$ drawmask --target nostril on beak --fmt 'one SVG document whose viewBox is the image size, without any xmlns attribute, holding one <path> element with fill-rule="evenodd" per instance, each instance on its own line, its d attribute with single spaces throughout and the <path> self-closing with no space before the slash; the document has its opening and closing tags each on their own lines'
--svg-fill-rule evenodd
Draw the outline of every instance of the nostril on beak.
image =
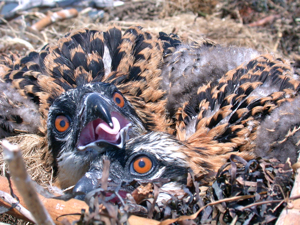
<svg viewBox="0 0 300 225">
<path fill-rule="evenodd" d="M 85 125 L 89 122 L 99 118 L 101 119 L 109 125 L 109 127 L 113 128 L 113 122 L 111 116 L 111 111 L 109 103 L 99 94 L 95 93 L 91 93 L 86 96 L 85 101 L 85 107 L 84 111 Z"/>
</svg>

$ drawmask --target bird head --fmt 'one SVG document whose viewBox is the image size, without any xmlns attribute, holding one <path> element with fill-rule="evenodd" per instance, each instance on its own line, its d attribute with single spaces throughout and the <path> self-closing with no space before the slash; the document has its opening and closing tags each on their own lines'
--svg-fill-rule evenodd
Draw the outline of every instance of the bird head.
<svg viewBox="0 0 300 225">
<path fill-rule="evenodd" d="M 55 163 L 58 168 L 58 179 L 62 186 L 67 187 L 76 183 L 89 167 L 89 163 L 94 158 L 108 150 L 112 151 L 123 148 L 125 141 L 134 136 L 142 134 L 145 130 L 142 122 L 131 105 L 113 84 L 99 82 L 97 83 L 89 83 L 67 91 L 57 98 L 50 107 L 47 123 L 49 146 L 54 157 Z"/>
<path fill-rule="evenodd" d="M 109 183 L 112 188 L 121 185 L 120 196 L 125 197 L 124 193 L 130 192 L 134 189 L 136 184 L 145 183 L 161 180 L 167 185 L 175 187 L 174 183 L 180 186 L 186 184 L 189 167 L 188 156 L 184 153 L 185 145 L 176 139 L 171 135 L 160 132 L 152 132 L 145 135 L 130 139 L 123 150 L 115 151 L 107 151 L 105 157 L 110 160 L 109 179 Z M 99 187 L 99 181 L 102 177 L 103 169 L 103 163 L 102 161 L 104 154 L 94 159 L 89 170 L 79 181 L 74 188 L 72 192 L 88 193 Z M 83 195 L 77 198 L 82 198 L 85 196 Z"/>
</svg>

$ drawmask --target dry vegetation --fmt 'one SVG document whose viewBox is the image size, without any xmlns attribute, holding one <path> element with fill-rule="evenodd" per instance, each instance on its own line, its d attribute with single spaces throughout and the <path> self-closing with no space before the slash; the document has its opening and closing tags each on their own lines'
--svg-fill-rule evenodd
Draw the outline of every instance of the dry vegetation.
<svg viewBox="0 0 300 225">
<path fill-rule="evenodd" d="M 298 25 L 300 17 L 299 7 L 300 1 L 272 1 L 268 0 L 246 1 L 219 1 L 215 0 L 197 1 L 129 1 L 123 6 L 108 10 L 105 14 L 103 18 L 93 19 L 89 17 L 88 10 L 82 10 L 76 18 L 58 22 L 46 28 L 40 32 L 32 30 L 30 26 L 46 15 L 60 9 L 52 9 L 52 11 L 46 11 L 40 12 L 36 11 L 24 12 L 22 16 L 5 24 L 0 27 L 0 52 L 14 51 L 23 54 L 28 51 L 34 49 L 38 49 L 48 42 L 52 42 L 72 30 L 84 27 L 98 29 L 104 29 L 113 24 L 120 26 L 125 29 L 133 25 L 141 25 L 145 29 L 154 32 L 163 31 L 167 33 L 175 33 L 185 40 L 190 41 L 198 41 L 203 38 L 207 38 L 224 45 L 234 45 L 251 47 L 262 51 L 277 52 L 291 59 L 300 53 L 298 44 L 299 36 L 299 27 Z M 269 17 L 265 22 L 260 20 Z M 260 26 L 255 26 L 255 22 Z"/>
</svg>

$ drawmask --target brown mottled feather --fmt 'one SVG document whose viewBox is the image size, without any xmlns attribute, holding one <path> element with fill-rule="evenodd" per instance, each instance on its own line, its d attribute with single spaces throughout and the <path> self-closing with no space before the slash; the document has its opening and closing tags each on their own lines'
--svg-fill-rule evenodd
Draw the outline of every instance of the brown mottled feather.
<svg viewBox="0 0 300 225">
<path fill-rule="evenodd" d="M 197 95 L 183 105 L 176 114 L 177 122 L 177 137 L 192 147 L 187 153 L 190 159 L 190 165 L 196 173 L 203 174 L 202 169 L 198 168 L 199 164 L 199 157 L 210 162 L 211 168 L 215 171 L 223 165 L 229 158 L 231 154 L 236 154 L 246 159 L 250 159 L 256 156 L 253 152 L 256 146 L 257 131 L 261 124 L 273 111 L 284 103 L 293 101 L 294 97 L 298 95 L 300 85 L 300 81 L 296 80 L 292 78 L 292 70 L 289 65 L 280 59 L 276 59 L 271 55 L 264 55 L 250 61 L 247 65 L 243 65 L 229 72 L 221 78 L 218 84 L 213 87 L 211 84 L 201 86 L 198 90 Z M 204 152 L 206 154 L 204 158 L 200 155 Z"/>
<path fill-rule="evenodd" d="M 26 56 L 23 64 L 20 59 L 14 62 L 6 57 L 5 59 L 11 66 L 10 70 L 6 68 L 3 77 L 7 82 L 12 81 L 12 85 L 18 90 L 21 95 L 29 97 L 39 104 L 41 116 L 41 124 L 46 125 L 45 121 L 51 104 L 58 96 L 69 89 L 74 88 L 85 83 L 96 82 L 100 81 L 105 82 L 114 83 L 123 94 L 129 99 L 136 98 L 132 103 L 145 124 L 148 124 L 149 129 L 155 129 L 167 131 L 168 124 L 165 119 L 158 119 L 157 113 L 163 118 L 164 108 L 164 104 L 158 103 L 164 96 L 164 91 L 159 89 L 162 59 L 164 49 L 161 42 L 158 38 L 147 33 L 136 27 L 129 28 L 122 36 L 120 28 L 111 27 L 105 32 L 82 29 L 71 33 L 53 44 L 45 46 L 39 54 L 35 53 L 30 61 Z M 15 71 L 14 67 L 21 67 Z M 104 52 L 109 51 L 109 56 Z"/>
<path fill-rule="evenodd" d="M 76 167 L 78 171 L 65 169 L 69 165 L 68 160 L 74 161 L 76 157 L 72 158 L 67 156 L 71 153 L 75 155 L 80 153 L 75 146 L 79 141 L 75 138 L 70 138 L 71 144 L 64 142 L 61 146 L 69 146 L 63 149 L 51 139 L 51 132 L 56 130 L 50 126 L 53 124 L 51 115 L 49 116 L 51 123 L 48 119 L 48 114 L 56 99 L 64 98 L 64 94 L 74 93 L 74 95 L 85 88 L 98 82 L 113 83 L 133 107 L 133 117 L 137 117 L 143 127 L 142 132 L 154 130 L 173 133 L 169 120 L 166 116 L 165 105 L 165 91 L 160 88 L 162 63 L 165 51 L 172 52 L 167 48 L 172 46 L 172 38 L 167 35 L 163 42 L 159 37 L 143 31 L 140 27 L 133 27 L 122 33 L 120 28 L 112 27 L 105 31 L 82 29 L 71 32 L 56 42 L 45 46 L 39 53 L 33 52 L 22 58 L 11 56 L 3 56 L 1 75 L 4 81 L 11 85 L 11 92 L 18 91 L 23 101 L 33 102 L 38 113 L 35 118 L 39 125 L 38 130 L 48 144 L 49 150 L 52 154 L 47 164 L 52 164 L 56 175 L 64 188 L 77 182 L 69 175 L 70 170 L 79 178 L 79 174 L 84 173 L 83 169 L 87 169 L 88 160 L 79 159 L 85 167 Z M 6 126 L 8 120 L 9 126 L 16 127 L 17 121 L 5 117 L 0 121 L 0 125 Z M 3 137 L 10 135 L 16 135 L 14 128 L 8 130 L 10 134 L 3 133 Z M 74 136 L 81 132 L 83 128 L 75 127 Z M 5 113 L 0 112 L 0 115 L 6 116 Z M 58 165 L 57 161 L 64 162 Z M 167 47 L 163 47 L 170 43 Z"/>
</svg>

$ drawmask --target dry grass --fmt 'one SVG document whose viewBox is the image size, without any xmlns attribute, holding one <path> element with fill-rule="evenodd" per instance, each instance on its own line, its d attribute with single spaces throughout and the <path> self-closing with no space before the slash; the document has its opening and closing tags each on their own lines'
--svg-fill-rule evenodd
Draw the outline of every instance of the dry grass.
<svg viewBox="0 0 300 225">
<path fill-rule="evenodd" d="M 76 18 L 60 22 L 51 26 L 40 32 L 35 31 L 25 26 L 28 21 L 23 18 L 13 21 L 5 26 L 0 27 L 0 52 L 17 51 L 23 53 L 33 49 L 37 50 L 47 43 L 53 42 L 67 33 L 75 29 L 84 28 L 97 29 L 104 30 L 111 25 L 115 24 L 123 28 L 124 30 L 131 26 L 141 25 L 145 29 L 154 33 L 162 31 L 169 33 L 173 32 L 176 33 L 185 40 L 190 41 L 201 41 L 204 37 L 224 45 L 229 45 L 246 46 L 264 51 L 277 51 L 274 48 L 276 41 L 276 34 L 272 34 L 266 29 L 259 30 L 256 28 L 252 28 L 229 18 L 220 18 L 219 13 L 209 14 L 205 17 L 199 17 L 195 20 L 197 14 L 190 12 L 186 13 L 176 13 L 172 16 L 166 16 L 160 19 L 148 20 L 138 19 L 122 21 L 117 20 L 113 20 L 103 23 L 100 22 L 96 23 L 89 18 L 86 14 L 81 14 Z M 170 3 L 165 3 L 162 13 L 171 14 L 167 13 Z M 184 2 L 180 1 L 177 3 L 171 3 L 180 6 Z M 187 5 L 182 7 L 188 11 Z"/>
<path fill-rule="evenodd" d="M 44 138 L 37 135 L 30 134 L 22 135 L 11 137 L 6 138 L 9 142 L 19 145 L 21 149 L 25 149 L 28 151 L 23 151 L 23 157 L 27 165 L 27 170 L 33 180 L 37 182 L 45 187 L 52 184 L 52 173 L 48 166 L 44 162 L 42 159 L 45 158 L 45 152 L 47 152 L 47 146 L 45 142 L 44 143 Z M 1 175 L 4 176 L 6 172 L 2 169 L 5 167 L 7 171 L 7 166 L 3 158 L 3 152 L 1 148 L 0 153 L 0 165 L 3 165 L 0 169 L 2 173 Z"/>
</svg>

